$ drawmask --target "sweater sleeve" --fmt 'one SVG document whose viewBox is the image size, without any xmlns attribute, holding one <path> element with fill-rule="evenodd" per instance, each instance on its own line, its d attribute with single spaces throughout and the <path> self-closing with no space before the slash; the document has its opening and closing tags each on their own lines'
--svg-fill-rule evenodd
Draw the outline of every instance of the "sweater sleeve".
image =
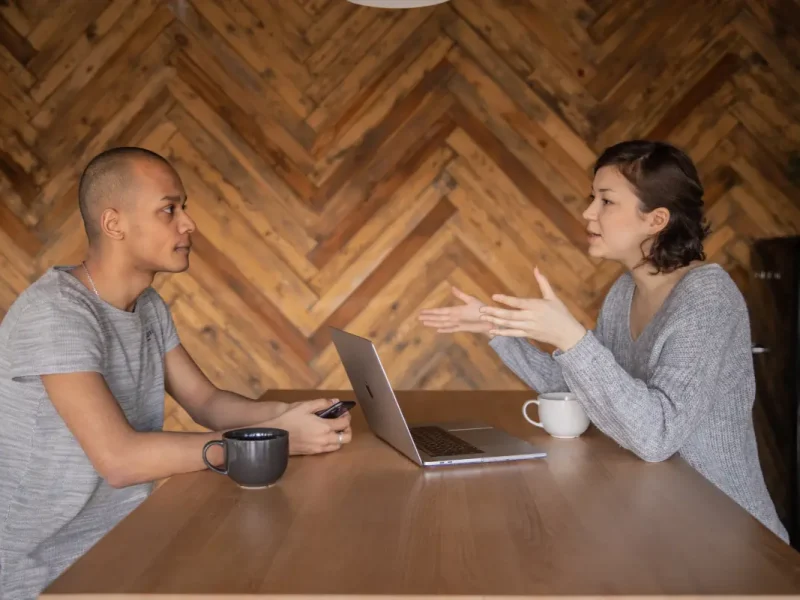
<svg viewBox="0 0 800 600">
<path fill-rule="evenodd" d="M 730 367 L 725 361 L 738 363 L 744 345 L 749 359 L 749 339 L 744 330 L 748 324 L 746 312 L 728 302 L 717 303 L 711 310 L 685 310 L 674 322 L 663 342 L 655 365 L 651 366 L 647 382 L 633 377 L 617 363 L 613 354 L 589 331 L 578 344 L 566 352 L 555 351 L 554 359 L 561 367 L 564 378 L 571 391 L 577 394 L 591 421 L 600 429 L 642 459 L 651 462 L 666 460 L 678 451 L 698 423 L 712 407 L 713 389 L 721 378 L 722 371 Z"/>
<path fill-rule="evenodd" d="M 560 366 L 551 355 L 530 344 L 526 338 L 520 338 L 496 336 L 489 343 L 490 347 L 495 351 L 506 366 L 528 385 L 539 393 L 569 391 Z"/>
<path fill-rule="evenodd" d="M 496 336 L 490 341 L 489 345 L 498 355 L 507 367 L 538 393 L 567 392 L 572 391 L 563 375 L 562 367 L 555 359 L 553 355 L 543 351 L 529 343 L 527 339 L 523 338 Z M 599 317 L 595 329 L 591 331 L 595 339 L 602 340 L 602 312 Z"/>
</svg>

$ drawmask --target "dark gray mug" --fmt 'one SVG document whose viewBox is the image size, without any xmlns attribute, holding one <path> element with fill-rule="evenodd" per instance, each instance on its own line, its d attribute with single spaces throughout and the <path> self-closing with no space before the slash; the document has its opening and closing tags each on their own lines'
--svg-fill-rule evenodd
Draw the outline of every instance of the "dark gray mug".
<svg viewBox="0 0 800 600">
<path fill-rule="evenodd" d="M 285 430 L 273 428 L 242 428 L 225 432 L 220 440 L 215 440 L 205 443 L 203 450 L 203 459 L 208 468 L 220 474 L 227 475 L 242 488 L 254 489 L 267 487 L 278 481 L 287 468 L 289 455 L 289 434 Z M 225 459 L 223 470 L 215 466 L 207 460 L 207 450 L 214 445 L 219 445 L 223 448 Z"/>
</svg>

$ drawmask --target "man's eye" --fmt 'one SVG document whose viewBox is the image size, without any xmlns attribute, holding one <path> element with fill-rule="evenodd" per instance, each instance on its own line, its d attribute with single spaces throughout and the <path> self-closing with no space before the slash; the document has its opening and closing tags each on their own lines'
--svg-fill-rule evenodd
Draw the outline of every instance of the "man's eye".
<svg viewBox="0 0 800 600">
<path fill-rule="evenodd" d="M 165 211 L 171 214 L 174 212 L 174 206 L 172 205 L 170 205 L 164 208 Z"/>
</svg>

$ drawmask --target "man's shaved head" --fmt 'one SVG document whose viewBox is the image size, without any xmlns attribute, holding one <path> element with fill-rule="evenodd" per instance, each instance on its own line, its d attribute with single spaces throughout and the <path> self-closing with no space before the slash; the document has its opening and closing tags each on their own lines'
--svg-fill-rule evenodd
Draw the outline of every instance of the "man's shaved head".
<svg viewBox="0 0 800 600">
<path fill-rule="evenodd" d="M 132 197 L 137 185 L 135 165 L 141 161 L 151 161 L 161 163 L 172 170 L 168 161 L 157 153 L 138 147 L 120 147 L 107 150 L 93 158 L 84 170 L 79 183 L 79 207 L 90 245 L 98 240 L 100 233 L 100 215 L 106 208 L 117 207 Z"/>
</svg>

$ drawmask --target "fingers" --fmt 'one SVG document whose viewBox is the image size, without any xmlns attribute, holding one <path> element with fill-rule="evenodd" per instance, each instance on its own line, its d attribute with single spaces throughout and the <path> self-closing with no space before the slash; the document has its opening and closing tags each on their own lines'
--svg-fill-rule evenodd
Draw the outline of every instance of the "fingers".
<svg viewBox="0 0 800 600">
<path fill-rule="evenodd" d="M 326 434 L 320 445 L 317 449 L 317 453 L 327 453 L 337 451 L 344 445 L 351 442 L 352 438 L 352 432 L 349 427 L 341 432 L 341 440 L 338 432 L 333 432 Z"/>
<path fill-rule="evenodd" d="M 524 309 L 529 308 L 536 299 L 531 299 L 519 298 L 500 294 L 496 294 L 491 297 L 495 301 L 515 308 Z"/>
<path fill-rule="evenodd" d="M 435 308 L 425 309 L 420 311 L 420 316 L 430 317 L 437 316 L 447 316 L 451 314 L 453 307 L 445 307 L 441 308 Z"/>
<path fill-rule="evenodd" d="M 494 317 L 517 321 L 522 320 L 529 320 L 531 316 L 530 310 L 511 310 L 492 307 L 484 307 L 480 309 L 482 314 L 481 320 L 492 320 L 486 317 Z"/>
<path fill-rule="evenodd" d="M 424 322 L 435 324 L 444 323 L 456 323 L 458 320 L 449 315 L 423 315 L 419 318 Z"/>
<path fill-rule="evenodd" d="M 298 403 L 297 408 L 307 413 L 314 413 L 325 409 L 338 402 L 338 399 L 316 399 Z"/>
<path fill-rule="evenodd" d="M 466 303 L 468 303 L 475 300 L 475 298 L 465 293 L 456 287 L 454 285 L 451 289 L 454 296 Z"/>
<path fill-rule="evenodd" d="M 330 431 L 342 431 L 350 427 L 351 420 L 351 416 L 349 412 L 335 419 L 330 419 L 326 420 L 326 425 L 328 425 Z"/>
<path fill-rule="evenodd" d="M 550 300 L 556 299 L 556 295 L 549 282 L 541 273 L 537 267 L 535 267 L 534 272 L 535 278 L 536 278 L 542 293 L 542 297 L 545 299 Z"/>
<path fill-rule="evenodd" d="M 504 319 L 492 316 L 484 315 L 481 319 L 502 327 L 508 329 L 519 329 L 523 327 L 527 324 L 527 321 L 512 319 Z"/>
</svg>

